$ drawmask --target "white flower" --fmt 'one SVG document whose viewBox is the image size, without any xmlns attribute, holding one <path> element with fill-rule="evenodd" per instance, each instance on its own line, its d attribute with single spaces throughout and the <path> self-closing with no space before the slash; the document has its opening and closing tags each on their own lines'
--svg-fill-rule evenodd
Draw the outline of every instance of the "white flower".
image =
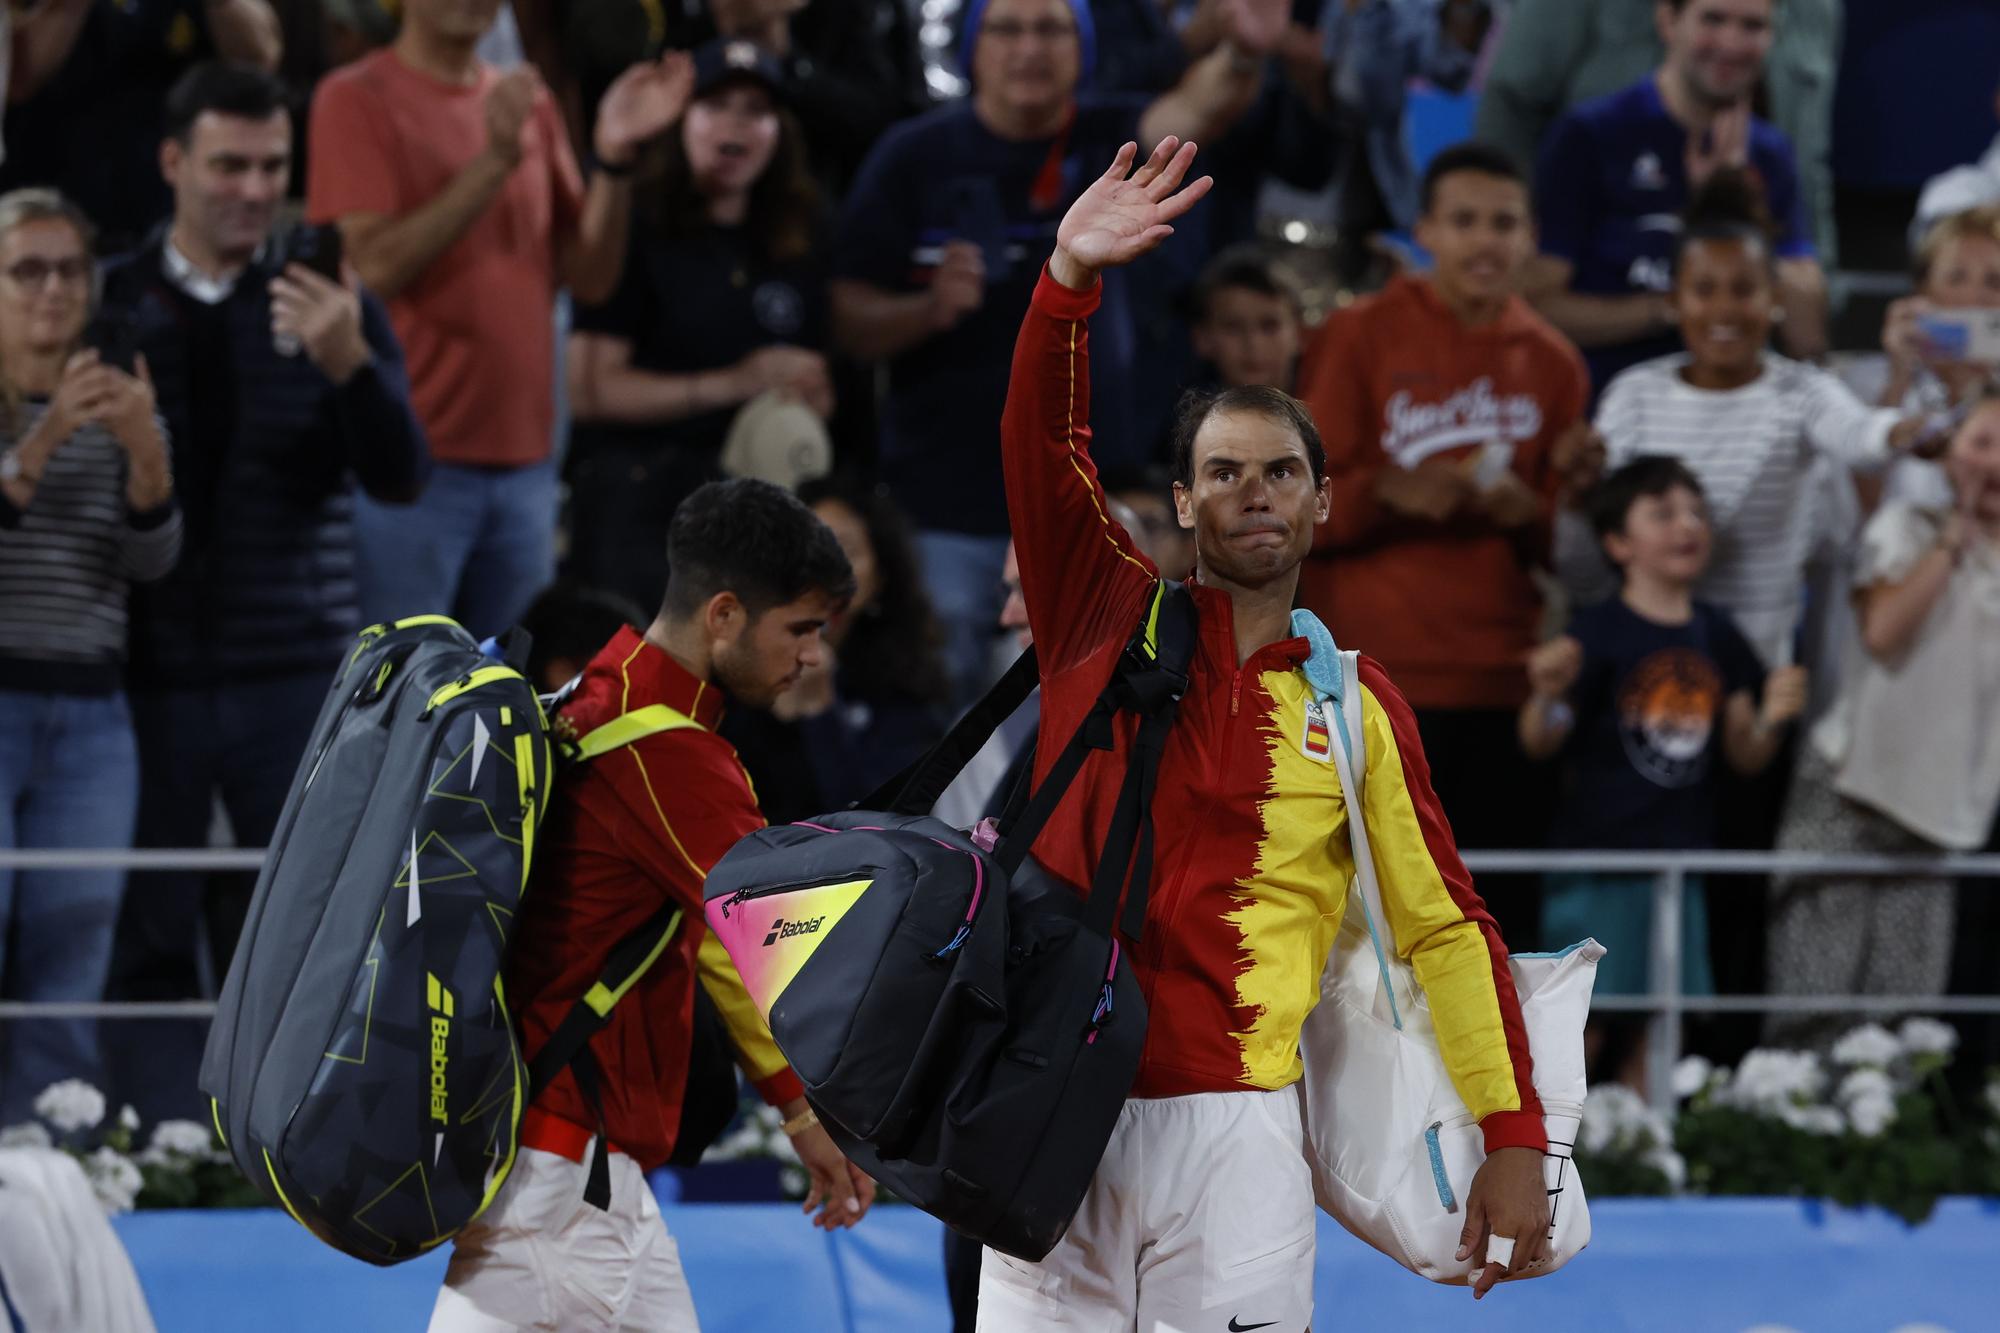
<svg viewBox="0 0 2000 1333">
<path fill-rule="evenodd" d="M 1985 1097 L 1989 1107 L 1996 1118 L 2000 1118 L 2000 1070 L 1989 1078 L 1985 1091 Z"/>
<path fill-rule="evenodd" d="M 1897 1109 L 1894 1101 L 1891 1097 L 1870 1095 L 1857 1098 L 1847 1106 L 1847 1112 L 1856 1132 L 1864 1137 L 1872 1138 L 1880 1135 L 1896 1119 Z"/>
<path fill-rule="evenodd" d="M 1882 1070 L 1870 1067 L 1853 1069 L 1841 1080 L 1835 1099 L 1844 1105 L 1860 1099 L 1894 1098 L 1895 1087 L 1888 1074 Z"/>
<path fill-rule="evenodd" d="M 1589 1088 L 1581 1114 L 1580 1145 L 1586 1154 L 1603 1155 L 1616 1153 L 1639 1156 L 1671 1145 L 1671 1130 L 1665 1119 L 1629 1087 L 1618 1083 L 1602 1083 Z"/>
<path fill-rule="evenodd" d="M 144 1181 L 139 1169 L 130 1159 L 108 1147 L 101 1147 L 84 1159 L 83 1165 L 97 1199 L 108 1216 L 131 1211 Z"/>
<path fill-rule="evenodd" d="M 49 1086 L 34 1101 L 34 1111 L 61 1133 L 71 1133 L 95 1127 L 103 1120 L 107 1106 L 105 1096 L 90 1084 L 78 1079 L 68 1079 Z"/>
<path fill-rule="evenodd" d="M 0 1148 L 53 1148 L 53 1138 L 46 1126 L 32 1121 L 10 1126 L 0 1132 Z"/>
<path fill-rule="evenodd" d="M 1879 1024 L 1867 1023 L 1852 1029 L 1835 1043 L 1831 1052 L 1832 1060 L 1841 1065 L 1887 1065 L 1903 1052 L 1903 1048 L 1898 1039 Z"/>
<path fill-rule="evenodd" d="M 130 1133 L 135 1133 L 140 1127 L 141 1122 L 138 1114 L 132 1106 L 126 1105 L 120 1110 L 117 1122 L 119 1127 Z"/>
<path fill-rule="evenodd" d="M 1846 1132 L 1847 1120 L 1840 1110 L 1830 1106 L 1787 1104 L 1775 1110 L 1776 1117 L 1790 1127 L 1808 1133 L 1826 1137 L 1836 1137 Z"/>
<path fill-rule="evenodd" d="M 1676 1097 L 1684 1100 L 1695 1095 L 1707 1085 L 1714 1071 L 1712 1063 L 1700 1055 L 1688 1055 L 1677 1064 L 1672 1073 L 1672 1087 Z"/>
<path fill-rule="evenodd" d="M 1784 1050 L 1756 1049 L 1747 1054 L 1717 1099 L 1724 1104 L 1766 1114 L 1776 1114 L 1783 1106 L 1809 1103 L 1817 1099 L 1826 1078 L 1816 1057 L 1809 1053 Z"/>
<path fill-rule="evenodd" d="M 1668 1180 L 1671 1189 L 1677 1193 L 1684 1188 L 1687 1174 L 1685 1160 L 1680 1153 L 1670 1150 L 1662 1150 L 1653 1160 Z"/>
<path fill-rule="evenodd" d="M 212 1135 L 209 1127 L 198 1122 L 184 1119 L 163 1121 L 156 1126 L 149 1140 L 148 1150 L 198 1159 L 207 1159 L 214 1155 Z"/>
<path fill-rule="evenodd" d="M 1954 1051 L 1960 1038 L 1955 1028 L 1937 1020 L 1920 1016 L 1911 1016 L 1900 1026 L 1897 1035 L 1903 1047 L 1912 1054 L 1928 1054 L 1947 1055 Z"/>
</svg>

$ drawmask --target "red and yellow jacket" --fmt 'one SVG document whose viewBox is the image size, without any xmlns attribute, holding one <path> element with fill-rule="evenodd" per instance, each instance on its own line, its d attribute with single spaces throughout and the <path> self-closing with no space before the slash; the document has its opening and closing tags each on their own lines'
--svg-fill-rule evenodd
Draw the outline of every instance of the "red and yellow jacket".
<svg viewBox="0 0 2000 1333">
<path fill-rule="evenodd" d="M 1221 1090 L 1282 1088 L 1302 1076 L 1298 1038 L 1341 921 L 1353 873 L 1342 796 L 1324 736 L 1307 737 L 1306 640 L 1274 641 L 1238 666 L 1229 596 L 1192 584 L 1201 626 L 1188 689 L 1167 744 L 1153 807 L 1156 846 L 1145 933 L 1131 955 L 1151 1013 L 1135 1097 L 1160 1097 Z M 1089 454 L 1087 318 L 1099 291 L 1072 292 L 1043 274 L 1017 344 L 1002 430 L 1007 498 L 1043 685 L 1038 781 L 1096 700 L 1151 594 L 1157 572 L 1108 514 Z M 1447 1066 L 1460 1095 L 1484 1128 L 1487 1147 L 1547 1147 L 1520 1008 L 1499 934 L 1469 880 L 1435 797 L 1410 709 L 1376 664 L 1364 658 L 1365 807 L 1392 936 L 1424 987 Z M 1122 715 L 1116 752 L 1093 753 L 1035 848 L 1038 860 L 1075 885 L 1090 883 L 1138 723 Z"/>
<path fill-rule="evenodd" d="M 664 1164 L 673 1151 L 689 1065 L 695 980 L 707 986 L 738 1050 L 739 1062 L 766 1100 L 775 1105 L 802 1095 L 802 1086 L 777 1048 L 722 945 L 707 931 L 703 909 L 706 873 L 741 837 L 765 825 L 750 783 L 730 744 L 713 733 L 723 711 L 723 695 L 627 626 L 594 658 L 556 724 L 578 737 L 641 707 L 665 703 L 696 724 L 639 739 L 562 776 L 540 834 L 505 985 L 520 1004 L 525 1052 L 532 1055 L 601 975 L 611 949 L 669 901 L 685 909 L 679 931 L 669 947 L 617 1005 L 589 1045 L 603 1072 L 601 1092 L 609 1143 L 648 1169 Z M 565 1069 L 524 1114 L 520 1143 L 581 1161 L 595 1122 L 571 1073 Z"/>
</svg>

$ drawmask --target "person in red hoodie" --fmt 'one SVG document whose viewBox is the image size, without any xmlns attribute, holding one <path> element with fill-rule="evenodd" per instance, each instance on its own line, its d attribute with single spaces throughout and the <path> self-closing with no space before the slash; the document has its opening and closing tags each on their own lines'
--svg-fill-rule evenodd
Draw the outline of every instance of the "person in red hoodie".
<svg viewBox="0 0 2000 1333">
<path fill-rule="evenodd" d="M 1499 149 L 1462 143 L 1435 156 L 1424 177 L 1416 239 L 1436 260 L 1430 275 L 1406 275 L 1329 317 L 1302 355 L 1298 390 L 1326 440 L 1333 506 L 1299 581 L 1301 603 L 1321 618 L 1338 642 L 1375 656 L 1391 672 L 1415 710 L 1434 785 L 1465 847 L 1539 846 L 1548 816 L 1548 781 L 1520 752 L 1513 719 L 1529 693 L 1524 661 L 1540 638 L 1541 599 L 1531 572 L 1548 561 L 1556 502 L 1569 474 L 1581 475 L 1596 447 L 1587 422 L 1588 375 L 1579 353 L 1516 293 L 1519 277 L 1536 250 L 1529 192 L 1520 168 Z M 1537 926 L 1532 883 L 1488 882 L 1483 887 L 1505 935 L 1528 939 Z"/>
<path fill-rule="evenodd" d="M 817 1120 L 723 948 L 706 930 L 702 910 L 705 875 L 739 838 L 765 823 L 734 749 L 715 733 L 725 701 L 766 709 L 820 659 L 820 631 L 854 593 L 853 573 L 832 533 L 788 491 L 761 481 L 740 479 L 707 485 L 679 505 L 669 531 L 670 575 L 663 607 L 644 633 L 626 625 L 592 660 L 554 726 L 573 740 L 652 705 L 672 709 L 674 726 L 613 750 L 562 778 L 540 833 L 505 990 L 521 1008 L 524 1050 L 533 1054 L 602 975 L 611 949 L 670 901 L 685 909 L 679 930 L 588 1043 L 597 1068 L 611 1180 L 609 1209 L 585 1202 L 586 1164 L 598 1123 L 571 1069 L 565 1069 L 523 1113 L 516 1165 L 489 1210 L 461 1232 L 431 1319 L 431 1333 L 492 1333 L 516 1329 L 638 1329 L 696 1333 L 698 1322 L 674 1241 L 663 1225 L 644 1172 L 665 1164 L 674 1149 L 689 1062 L 696 979 L 713 998 L 754 1087 L 786 1117 L 784 1128 L 812 1180 L 805 1207 L 825 1229 L 855 1224 L 873 1200 L 874 1183 L 845 1160 Z"/>
</svg>

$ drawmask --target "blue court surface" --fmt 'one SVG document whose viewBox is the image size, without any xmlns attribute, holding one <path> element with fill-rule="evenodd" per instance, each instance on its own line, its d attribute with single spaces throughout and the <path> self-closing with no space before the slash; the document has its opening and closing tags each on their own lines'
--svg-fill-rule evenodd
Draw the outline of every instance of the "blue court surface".
<svg viewBox="0 0 2000 1333">
<path fill-rule="evenodd" d="M 1916 1230 L 1885 1214 L 1831 1209 L 1794 1200 L 1604 1200 L 1594 1206 L 1594 1244 L 1559 1275 L 1501 1288 L 1476 1306 L 1466 1289 L 1435 1287 L 1410 1275 L 1321 1219 L 1316 1331 L 1470 1329 L 1485 1333 L 1622 1333 L 1987 1333 L 2000 1327 L 1991 1285 L 2000 1251 L 2000 1201 L 1953 1199 Z M 663 1204 L 687 1268 L 705 1333 L 947 1333 L 939 1224 L 908 1207 L 881 1206 L 853 1232 L 824 1237 L 785 1204 Z M 442 1252 L 384 1271 L 347 1258 L 315 1241 L 280 1212 L 189 1212 L 134 1213 L 116 1221 L 164 1333 L 341 1333 L 423 1329 L 444 1267 Z"/>
</svg>

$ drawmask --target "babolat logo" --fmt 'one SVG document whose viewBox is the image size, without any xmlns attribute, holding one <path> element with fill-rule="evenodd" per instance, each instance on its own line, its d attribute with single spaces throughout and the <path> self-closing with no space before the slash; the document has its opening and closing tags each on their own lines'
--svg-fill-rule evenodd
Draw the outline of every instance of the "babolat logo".
<svg viewBox="0 0 2000 1333">
<path fill-rule="evenodd" d="M 818 932 L 826 918 L 822 915 L 811 919 L 787 922 L 781 918 L 774 923 L 769 933 L 763 942 L 763 947 L 769 947 L 781 939 L 786 939 Z"/>
<path fill-rule="evenodd" d="M 428 1003 L 432 1013 L 430 1020 L 430 1117 L 441 1123 L 448 1123 L 447 1094 L 448 1040 L 451 1020 L 455 1015 L 454 995 L 433 975 L 427 972 Z"/>
</svg>

